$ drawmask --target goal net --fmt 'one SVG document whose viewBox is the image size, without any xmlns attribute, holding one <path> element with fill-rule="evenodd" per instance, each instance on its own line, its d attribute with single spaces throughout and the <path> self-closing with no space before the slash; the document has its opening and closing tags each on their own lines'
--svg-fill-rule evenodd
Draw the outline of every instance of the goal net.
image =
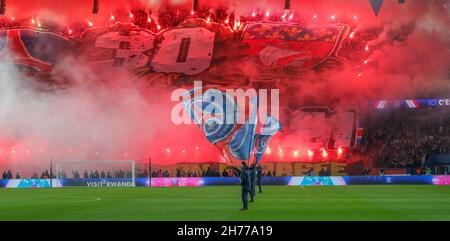
<svg viewBox="0 0 450 241">
<path fill-rule="evenodd" d="M 81 161 L 55 161 L 55 173 L 57 179 L 62 179 L 67 186 L 135 186 L 135 161 L 131 160 L 85 160 Z"/>
</svg>

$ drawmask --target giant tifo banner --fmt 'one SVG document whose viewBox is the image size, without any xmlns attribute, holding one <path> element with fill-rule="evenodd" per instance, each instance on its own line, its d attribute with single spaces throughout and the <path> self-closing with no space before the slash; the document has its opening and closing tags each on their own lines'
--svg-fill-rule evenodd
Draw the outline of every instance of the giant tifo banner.
<svg viewBox="0 0 450 241">
<path fill-rule="evenodd" d="M 195 80 L 203 80 L 205 86 L 218 85 L 229 88 L 237 87 L 244 88 L 251 86 L 258 89 L 257 83 L 275 83 L 274 88 L 286 88 L 277 82 L 284 78 L 298 79 L 300 71 L 332 67 L 349 61 L 340 56 L 343 42 L 349 34 L 350 26 L 343 24 L 311 25 L 277 22 L 250 22 L 245 24 L 238 30 L 233 30 L 229 26 L 200 19 L 188 19 L 176 27 L 169 28 L 158 33 L 130 24 L 117 23 L 107 27 L 89 28 L 78 36 L 61 35 L 31 28 L 4 29 L 0 31 L 0 61 L 12 62 L 26 75 L 52 83 L 63 83 L 70 82 L 70 76 L 65 76 L 64 68 L 55 68 L 60 64 L 71 64 L 70 60 L 74 58 L 85 67 L 102 74 L 100 78 L 113 79 L 120 73 L 130 73 L 144 80 L 149 86 L 164 85 L 171 87 L 190 83 Z M 206 128 L 202 128 L 209 141 L 219 148 L 228 162 L 235 160 L 249 160 L 249 154 L 253 148 L 260 154 L 254 158 L 258 162 L 265 150 L 273 133 L 256 132 L 256 126 L 250 123 L 254 121 L 246 117 L 246 123 L 241 126 L 214 125 L 213 131 L 221 130 L 214 137 Z M 306 148 L 312 149 L 341 147 L 345 148 L 355 146 L 357 125 L 355 121 L 357 113 L 345 110 L 337 111 L 317 110 L 317 118 L 330 128 L 321 134 L 317 132 L 320 128 L 309 127 L 304 131 L 309 133 Z M 244 67 L 253 71 L 243 71 L 235 66 Z M 310 115 L 312 112 L 305 109 L 303 113 Z M 258 102 L 256 98 L 254 112 Z"/>
<path fill-rule="evenodd" d="M 11 188 L 39 188 L 62 187 L 74 186 L 97 187 L 129 187 L 138 186 L 151 187 L 170 187 L 217 186 L 225 185 L 240 186 L 240 179 L 237 177 L 186 177 L 184 178 L 137 178 L 132 186 L 131 178 L 127 180 L 121 179 L 22 179 L 0 180 L 0 187 Z M 427 175 L 423 176 L 296 176 L 274 177 L 263 177 L 262 185 L 300 186 L 332 186 L 355 185 L 409 185 L 413 184 L 434 185 L 450 185 L 450 176 L 438 176 Z"/>
<path fill-rule="evenodd" d="M 67 39 L 62 36 L 52 33 L 40 31 L 36 29 L 9 29 L 0 31 L 0 61 L 11 61 L 24 73 L 32 77 L 40 79 L 46 79 L 51 77 L 50 73 L 57 62 L 63 60 L 64 56 L 69 54 L 73 50 L 70 46 L 72 43 Z"/>
<path fill-rule="evenodd" d="M 343 41 L 349 33 L 349 26 L 341 24 L 321 26 L 308 26 L 289 23 L 275 23 L 269 22 L 247 23 L 241 31 L 233 31 L 230 27 L 220 24 L 208 22 L 202 19 L 189 19 L 177 27 L 167 29 L 157 34 L 130 24 L 117 24 L 103 28 L 90 28 L 80 36 L 63 37 L 55 33 L 44 32 L 37 29 L 8 29 L 0 31 L 0 60 L 10 60 L 20 67 L 22 71 L 31 76 L 42 79 L 54 79 L 62 76 L 49 76 L 50 72 L 57 63 L 63 61 L 68 56 L 85 56 L 86 64 L 98 70 L 113 68 L 119 70 L 133 72 L 140 76 L 147 76 L 148 80 L 161 79 L 161 73 L 166 74 L 163 81 L 184 81 L 187 75 L 207 80 L 240 84 L 235 75 L 243 75 L 232 68 L 235 63 L 254 66 L 258 70 L 254 75 L 271 75 L 275 77 L 283 75 L 294 76 L 302 69 L 309 69 L 345 61 L 339 54 Z M 251 73 L 244 73 L 248 77 Z"/>
<path fill-rule="evenodd" d="M 326 61 L 331 57 L 339 57 L 339 51 L 344 37 L 347 36 L 349 28 L 345 25 L 336 25 L 312 27 L 306 27 L 301 25 L 272 23 L 250 23 L 245 26 L 242 39 L 248 45 L 248 49 L 245 53 L 249 56 L 249 60 L 263 73 L 273 72 L 279 74 L 295 74 L 300 68 L 312 68 L 317 66 Z"/>
</svg>

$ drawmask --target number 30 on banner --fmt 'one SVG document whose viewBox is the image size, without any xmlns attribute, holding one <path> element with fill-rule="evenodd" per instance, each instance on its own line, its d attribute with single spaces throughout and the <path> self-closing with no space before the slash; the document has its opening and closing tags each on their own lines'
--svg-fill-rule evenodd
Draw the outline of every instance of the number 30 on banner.
<svg viewBox="0 0 450 241">
<path fill-rule="evenodd" d="M 96 51 L 91 58 L 91 64 L 92 64 L 98 67 L 108 67 L 112 66 L 118 68 L 132 69 L 146 66 L 149 60 L 150 55 L 146 53 L 147 50 L 152 49 L 155 36 L 152 34 L 142 31 L 132 31 L 127 35 L 123 35 L 117 32 L 110 32 L 102 35 L 97 38 L 95 44 Z"/>
</svg>

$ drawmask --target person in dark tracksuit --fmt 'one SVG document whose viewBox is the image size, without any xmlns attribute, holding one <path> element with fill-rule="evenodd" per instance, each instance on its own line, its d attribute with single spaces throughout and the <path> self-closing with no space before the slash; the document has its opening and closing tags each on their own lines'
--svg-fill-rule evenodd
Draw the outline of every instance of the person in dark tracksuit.
<svg viewBox="0 0 450 241">
<path fill-rule="evenodd" d="M 248 195 L 250 194 L 251 190 L 250 170 L 249 169 L 246 163 L 247 162 L 242 162 L 242 166 L 240 171 L 238 168 L 234 168 L 239 174 L 240 172 L 241 196 L 243 204 L 243 208 L 240 209 L 243 210 L 247 210 L 248 208 Z"/>
<path fill-rule="evenodd" d="M 255 193 L 256 177 L 256 168 L 255 164 L 252 164 L 250 168 L 250 173 L 251 187 L 250 195 L 251 197 L 251 201 L 249 202 L 254 202 Z"/>
<path fill-rule="evenodd" d="M 258 165 L 256 168 L 256 182 L 259 188 L 259 193 L 262 193 L 262 169 L 261 165 Z"/>
</svg>

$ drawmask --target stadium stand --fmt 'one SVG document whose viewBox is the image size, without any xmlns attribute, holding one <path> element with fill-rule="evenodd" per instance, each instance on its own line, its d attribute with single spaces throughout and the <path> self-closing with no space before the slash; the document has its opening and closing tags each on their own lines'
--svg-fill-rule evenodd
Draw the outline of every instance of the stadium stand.
<svg viewBox="0 0 450 241">
<path fill-rule="evenodd" d="M 430 110 L 413 111 L 403 110 L 390 113 L 383 120 L 367 130 L 363 138 L 361 150 L 367 156 L 373 158 L 374 166 L 388 168 L 424 168 L 428 159 L 437 154 L 445 154 L 449 152 L 450 142 L 450 118 L 447 116 L 429 109 Z"/>
</svg>

